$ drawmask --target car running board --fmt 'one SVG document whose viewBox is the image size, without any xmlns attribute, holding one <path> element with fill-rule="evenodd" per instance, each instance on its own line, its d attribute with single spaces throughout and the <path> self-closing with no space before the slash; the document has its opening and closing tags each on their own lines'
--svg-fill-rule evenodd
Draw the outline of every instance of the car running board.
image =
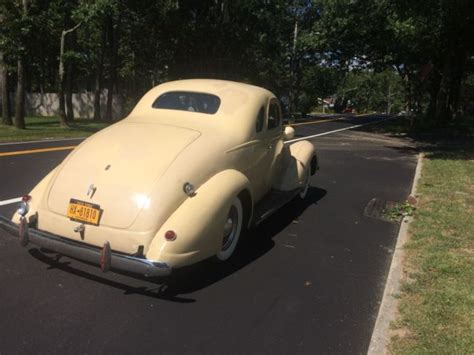
<svg viewBox="0 0 474 355">
<path fill-rule="evenodd" d="M 300 191 L 300 189 L 294 189 L 296 190 L 286 191 L 271 190 L 260 202 L 255 205 L 254 210 L 254 225 L 257 226 L 274 213 L 280 208 L 294 198 Z"/>
</svg>

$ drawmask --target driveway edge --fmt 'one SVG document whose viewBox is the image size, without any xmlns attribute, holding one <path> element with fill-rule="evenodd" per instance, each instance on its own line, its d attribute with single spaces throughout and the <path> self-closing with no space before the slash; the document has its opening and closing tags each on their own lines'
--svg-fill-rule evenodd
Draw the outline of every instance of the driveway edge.
<svg viewBox="0 0 474 355">
<path fill-rule="evenodd" d="M 84 137 L 79 137 L 59 138 L 53 138 L 55 137 L 41 139 L 33 140 L 27 141 L 29 140 L 21 141 L 0 141 L 0 146 L 17 145 L 31 144 L 44 143 L 59 142 L 66 141 L 83 140 L 89 137 L 86 136 Z"/>
<path fill-rule="evenodd" d="M 400 228 L 395 249 L 380 306 L 367 354 L 371 355 L 388 354 L 388 346 L 390 342 L 390 323 L 395 320 L 396 312 L 398 305 L 398 301 L 397 296 L 400 291 L 401 281 L 403 274 L 403 261 L 405 256 L 404 247 L 409 238 L 408 230 L 412 221 L 412 217 L 408 216 L 403 218 Z M 421 174 L 424 156 L 421 152 L 418 156 L 417 165 L 410 195 L 416 198 L 418 184 Z"/>
</svg>

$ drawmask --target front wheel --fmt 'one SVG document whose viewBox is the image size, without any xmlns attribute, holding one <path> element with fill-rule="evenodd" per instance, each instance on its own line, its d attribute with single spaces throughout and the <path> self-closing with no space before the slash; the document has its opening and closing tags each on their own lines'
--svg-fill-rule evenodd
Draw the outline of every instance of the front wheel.
<svg viewBox="0 0 474 355">
<path fill-rule="evenodd" d="M 228 214 L 223 227 L 223 233 L 222 246 L 220 251 L 216 255 L 219 260 L 223 261 L 227 260 L 231 257 L 235 250 L 237 246 L 241 232 L 242 228 L 243 220 L 243 209 L 242 204 L 239 198 L 235 197 L 232 201 L 232 203 L 229 209 Z"/>
<path fill-rule="evenodd" d="M 301 191 L 300 190 L 299 196 L 301 199 L 305 199 L 307 196 L 307 195 L 309 188 L 310 183 L 311 169 L 309 168 L 307 168 L 305 174 L 305 179 L 304 184 Z"/>
</svg>

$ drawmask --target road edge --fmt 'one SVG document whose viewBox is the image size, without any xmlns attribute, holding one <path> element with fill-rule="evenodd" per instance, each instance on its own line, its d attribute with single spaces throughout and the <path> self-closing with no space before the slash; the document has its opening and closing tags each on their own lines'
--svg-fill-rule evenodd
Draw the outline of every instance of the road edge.
<svg viewBox="0 0 474 355">
<path fill-rule="evenodd" d="M 409 216 L 405 216 L 402 220 L 394 252 L 381 303 L 379 309 L 375 325 L 373 331 L 367 354 L 370 355 L 389 354 L 388 347 L 390 340 L 390 323 L 395 320 L 396 312 L 398 305 L 398 300 L 397 295 L 400 293 L 401 281 L 403 274 L 403 262 L 405 255 L 404 247 L 409 238 L 408 231 L 413 218 Z M 419 153 L 410 196 L 417 197 L 417 188 L 421 174 L 424 156 L 423 153 Z"/>
<path fill-rule="evenodd" d="M 16 145 L 31 144 L 43 143 L 60 142 L 64 141 L 83 140 L 89 137 L 86 137 L 88 136 L 84 137 L 79 137 L 59 138 L 55 138 L 53 137 L 35 140 L 27 141 L 29 140 L 23 141 L 0 141 L 0 146 Z"/>
</svg>

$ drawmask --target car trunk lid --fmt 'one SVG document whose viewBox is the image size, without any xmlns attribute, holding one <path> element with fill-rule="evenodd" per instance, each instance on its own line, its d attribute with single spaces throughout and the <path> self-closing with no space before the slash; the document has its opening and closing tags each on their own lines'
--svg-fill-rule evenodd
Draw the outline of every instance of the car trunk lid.
<svg viewBox="0 0 474 355">
<path fill-rule="evenodd" d="M 101 132 L 87 140 L 70 155 L 61 168 L 52 184 L 48 198 L 48 207 L 54 212 L 66 216 L 70 199 L 75 199 L 99 205 L 103 212 L 100 221 L 101 225 L 117 228 L 127 228 L 131 226 L 141 210 L 149 205 L 149 196 L 152 189 L 174 160 L 186 147 L 199 137 L 200 132 L 184 128 L 157 124 L 135 123 L 119 123 Z"/>
</svg>

